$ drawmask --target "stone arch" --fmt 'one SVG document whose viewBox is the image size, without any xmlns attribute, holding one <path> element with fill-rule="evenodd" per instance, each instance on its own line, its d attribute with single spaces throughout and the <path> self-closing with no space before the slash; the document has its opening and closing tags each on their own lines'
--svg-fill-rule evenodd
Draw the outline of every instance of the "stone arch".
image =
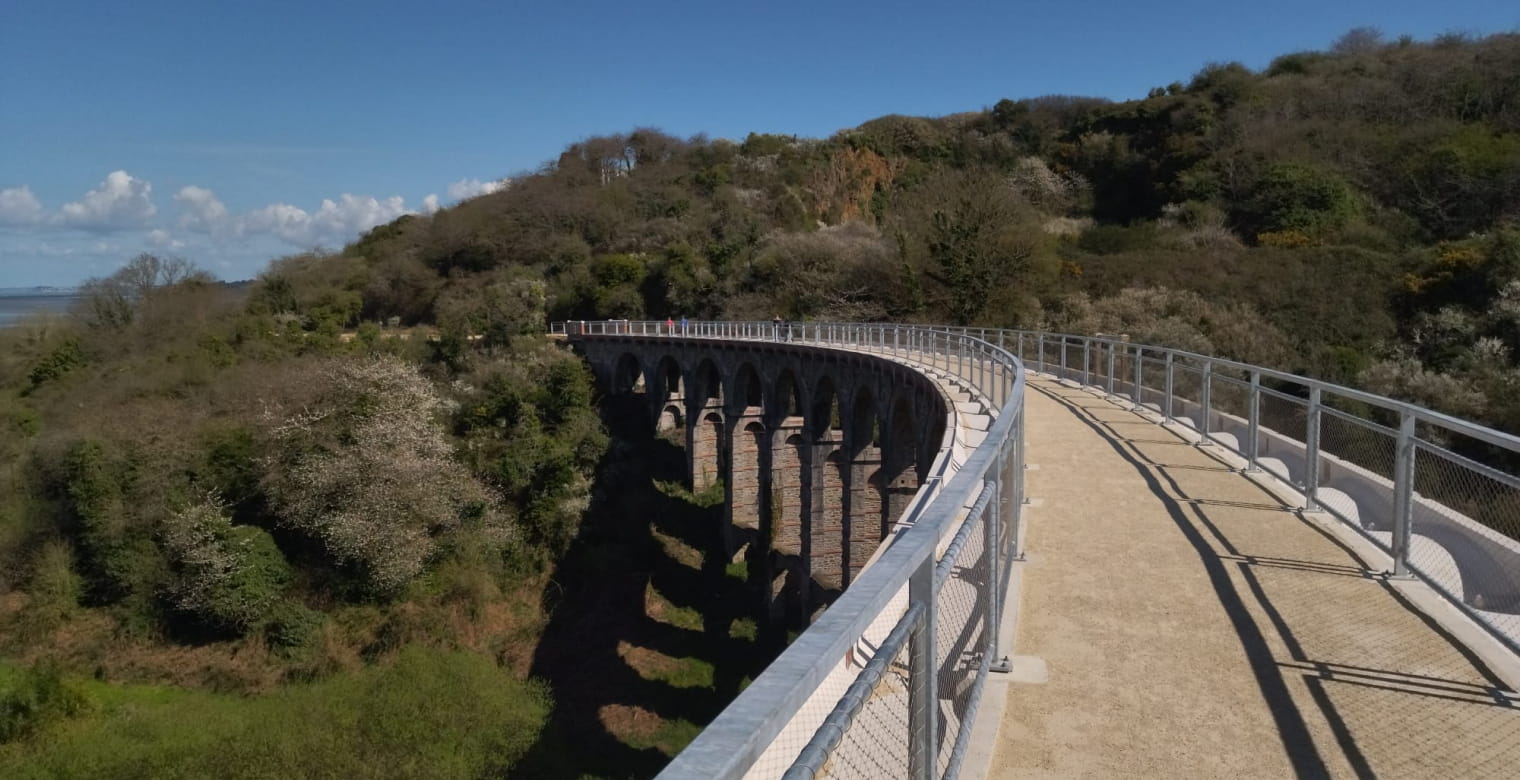
<svg viewBox="0 0 1520 780">
<path fill-rule="evenodd" d="M 769 396 L 770 406 L 769 413 L 774 424 L 783 424 L 790 419 L 801 420 L 805 415 L 805 408 L 800 385 L 794 372 L 789 368 L 784 368 L 779 372 Z"/>
<path fill-rule="evenodd" d="M 917 435 L 918 426 L 912 398 L 904 392 L 898 395 L 891 408 L 882 460 L 882 472 L 886 495 L 883 522 L 887 530 L 899 519 L 907 508 L 928 467 L 921 467 L 919 453 L 924 448 Z"/>
<path fill-rule="evenodd" d="M 692 490 L 698 492 L 709 489 L 721 479 L 724 473 L 724 450 L 723 443 L 725 422 L 722 410 L 718 408 L 708 408 L 701 411 L 701 415 L 691 427 Z"/>
<path fill-rule="evenodd" d="M 820 592 L 817 601 L 828 602 L 847 584 L 848 574 L 844 555 L 847 530 L 846 521 L 846 497 L 849 481 L 849 458 L 844 449 L 844 432 L 841 425 L 840 403 L 835 383 L 830 376 L 822 376 L 814 385 L 806 426 L 811 435 L 809 472 L 812 483 L 810 487 L 809 527 L 804 537 L 806 558 L 810 574 Z"/>
<path fill-rule="evenodd" d="M 857 451 L 869 447 L 880 447 L 882 440 L 882 428 L 875 398 L 869 387 L 863 386 L 858 388 L 852 399 L 850 411 L 850 425 L 846 438 L 852 450 Z"/>
<path fill-rule="evenodd" d="M 850 425 L 846 435 L 848 454 L 849 481 L 847 533 L 848 538 L 847 561 L 851 577 L 858 573 L 884 538 L 890 526 L 885 517 L 885 488 L 882 464 L 882 427 L 875 397 L 869 387 L 861 386 L 854 395 L 850 411 Z"/>
<path fill-rule="evenodd" d="M 625 353 L 619 357 L 614 369 L 609 390 L 612 394 L 619 395 L 627 393 L 641 393 L 645 391 L 645 376 L 638 357 L 631 353 Z"/>
<path fill-rule="evenodd" d="M 926 427 L 929 435 L 918 438 L 918 450 L 919 456 L 918 471 L 922 479 L 928 475 L 946 435 L 946 420 L 943 413 L 930 412 Z"/>
<path fill-rule="evenodd" d="M 724 478 L 727 452 L 725 437 L 726 416 L 723 407 L 723 390 L 721 376 L 712 359 L 702 359 L 686 386 L 686 401 L 690 423 L 688 427 L 688 450 L 691 460 L 692 490 L 697 491 L 707 490 Z"/>
<path fill-rule="evenodd" d="M 697 366 L 685 391 L 688 400 L 700 406 L 721 405 L 723 398 L 723 385 L 720 372 L 714 362 L 709 358 L 704 358 Z"/>
<path fill-rule="evenodd" d="M 684 395 L 685 384 L 679 364 L 672 356 L 665 355 L 658 361 L 654 377 L 655 391 L 662 401 L 680 400 Z"/>
<path fill-rule="evenodd" d="M 657 431 L 662 433 L 677 432 L 683 431 L 685 427 L 685 415 L 680 405 L 675 403 L 667 403 L 663 408 L 658 418 Z"/>
<path fill-rule="evenodd" d="M 757 531 L 761 530 L 763 510 L 769 505 L 768 497 L 762 497 L 763 487 L 768 480 L 762 480 L 761 476 L 769 451 L 765 428 L 758 418 L 741 418 L 740 423 L 743 427 L 733 433 L 733 451 L 730 469 L 730 498 L 733 523 L 741 528 Z"/>
<path fill-rule="evenodd" d="M 772 563 L 769 571 L 772 614 L 795 625 L 805 615 L 811 580 L 803 555 L 804 538 L 811 527 L 809 512 L 813 503 L 809 492 L 813 483 L 810 472 L 811 459 L 806 427 L 806 408 L 795 372 L 789 367 L 781 369 L 768 388 L 766 418 L 771 443 L 769 470 L 769 533 Z"/>
<path fill-rule="evenodd" d="M 828 438 L 829 432 L 839 430 L 841 419 L 837 391 L 831 377 L 825 376 L 818 380 L 811 396 L 812 400 L 811 407 L 808 411 L 807 422 L 816 442 Z"/>
<path fill-rule="evenodd" d="M 735 413 L 743 415 L 758 415 L 763 411 L 765 400 L 764 388 L 757 371 L 751 363 L 744 361 L 733 375 L 731 398 Z"/>
<path fill-rule="evenodd" d="M 803 537 L 805 526 L 803 510 L 807 507 L 803 491 L 809 481 L 804 479 L 804 470 L 808 462 L 806 440 L 800 430 L 778 431 L 779 443 L 772 450 L 772 481 L 773 549 L 782 554 L 800 556 L 803 552 Z"/>
</svg>

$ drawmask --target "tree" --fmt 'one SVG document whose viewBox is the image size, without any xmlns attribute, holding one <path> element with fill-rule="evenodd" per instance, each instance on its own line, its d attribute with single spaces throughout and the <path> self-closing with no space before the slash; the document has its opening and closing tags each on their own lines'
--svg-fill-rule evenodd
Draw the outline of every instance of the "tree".
<svg viewBox="0 0 1520 780">
<path fill-rule="evenodd" d="M 438 537 L 466 526 L 503 545 L 511 533 L 492 496 L 456 461 L 436 418 L 445 402 L 416 368 L 388 355 L 360 359 L 337 359 L 311 364 L 301 379 L 312 388 L 311 397 L 299 408 L 273 408 L 264 417 L 273 452 L 266 461 L 265 488 L 281 524 L 307 534 L 321 542 L 334 561 L 355 567 L 372 593 L 393 594 L 421 572 L 436 550 Z"/>
<path fill-rule="evenodd" d="M 1303 163 L 1279 163 L 1270 167 L 1256 184 L 1250 198 L 1243 206 L 1239 215 L 1248 234 L 1278 233 L 1291 231 L 1311 236 L 1342 226 L 1357 211 L 1357 202 L 1352 188 L 1345 180 L 1330 172 Z"/>
<path fill-rule="evenodd" d="M 143 252 L 109 276 L 87 280 L 81 287 L 87 324 L 100 328 L 119 329 L 131 323 L 140 305 L 157 289 L 190 282 L 213 283 L 215 279 L 183 258 L 162 258 Z"/>
<path fill-rule="evenodd" d="M 1003 179 L 985 175 L 953 174 L 944 176 L 924 188 L 926 220 L 912 228 L 922 239 L 934 274 L 944 287 L 945 307 L 954 322 L 966 325 L 982 315 L 995 294 L 1001 289 L 1015 287 L 1035 265 L 1039 233 L 1029 224 L 1027 208 Z"/>
<path fill-rule="evenodd" d="M 1338 38 L 1331 46 L 1331 52 L 1338 54 L 1361 54 L 1374 51 L 1383 44 L 1383 34 L 1378 28 L 1370 26 L 1359 26 L 1349 30 Z"/>
</svg>

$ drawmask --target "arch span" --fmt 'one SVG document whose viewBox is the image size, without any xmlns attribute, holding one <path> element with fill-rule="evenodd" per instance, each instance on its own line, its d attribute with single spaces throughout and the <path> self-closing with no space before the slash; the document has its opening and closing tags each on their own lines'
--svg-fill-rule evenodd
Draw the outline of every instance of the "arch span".
<svg viewBox="0 0 1520 780">
<path fill-rule="evenodd" d="M 751 580 L 778 616 L 808 616 L 832 601 L 868 563 L 917 488 L 919 476 L 942 446 L 949 400 L 933 381 L 907 366 L 857 354 L 784 343 L 744 343 L 620 334 L 575 342 L 613 394 L 645 393 L 654 431 L 685 439 L 690 489 L 701 494 L 723 484 L 725 503 L 721 530 L 713 535 L 728 556 L 747 555 Z"/>
</svg>

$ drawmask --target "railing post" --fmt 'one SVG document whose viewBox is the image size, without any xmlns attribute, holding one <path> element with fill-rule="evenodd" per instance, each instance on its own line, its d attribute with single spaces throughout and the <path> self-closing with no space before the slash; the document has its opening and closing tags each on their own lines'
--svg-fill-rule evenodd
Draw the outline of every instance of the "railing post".
<svg viewBox="0 0 1520 780">
<path fill-rule="evenodd" d="M 916 603 L 924 605 L 921 625 L 912 633 L 909 645 L 909 777 L 915 780 L 932 780 L 937 769 L 936 753 L 938 742 L 936 732 L 938 721 L 935 666 L 936 642 L 935 638 L 936 610 L 934 587 L 935 558 L 930 554 L 909 579 L 909 604 Z"/>
<path fill-rule="evenodd" d="M 1036 333 L 1038 345 L 1038 362 L 1041 373 L 1047 373 L 1045 357 L 1045 334 L 1042 332 Z"/>
<path fill-rule="evenodd" d="M 1114 397 L 1115 383 L 1116 344 L 1113 342 L 1108 342 L 1107 347 L 1106 396 Z"/>
<path fill-rule="evenodd" d="M 1198 430 L 1201 436 L 1198 446 L 1206 446 L 1212 443 L 1210 433 L 1211 394 L 1212 374 L 1212 361 L 1205 360 L 1201 375 L 1201 385 L 1200 400 L 1201 412 Z"/>
<path fill-rule="evenodd" d="M 1061 371 L 1060 379 L 1065 380 L 1069 378 L 1066 375 L 1068 370 L 1067 351 L 1067 339 L 1064 334 L 1060 336 L 1059 353 L 1059 363 Z"/>
<path fill-rule="evenodd" d="M 1251 371 L 1248 404 L 1248 420 L 1247 441 L 1245 445 L 1247 460 L 1247 472 L 1256 472 L 1260 470 L 1258 464 L 1259 443 L 1260 393 L 1260 371 Z"/>
<path fill-rule="evenodd" d="M 1407 408 L 1400 411 L 1400 423 L 1396 442 L 1395 471 L 1394 522 L 1391 549 L 1394 565 L 1394 577 L 1409 577 L 1408 562 L 1412 530 L 1414 470 L 1416 454 L 1415 440 L 1416 418 L 1413 412 Z"/>
<path fill-rule="evenodd" d="M 1089 385 L 1089 368 L 1090 362 L 1091 340 L 1083 337 L 1083 361 L 1081 376 L 1081 384 L 1085 386 Z"/>
<path fill-rule="evenodd" d="M 1134 410 L 1138 412 L 1143 409 L 1143 394 L 1142 390 L 1143 372 L 1143 351 L 1141 346 L 1136 345 L 1133 359 L 1134 363 L 1132 397 Z"/>
<path fill-rule="evenodd" d="M 983 512 L 985 559 L 988 563 L 988 609 L 985 627 L 989 638 L 988 645 L 989 656 L 996 661 L 998 645 L 997 628 L 1000 615 L 1000 573 L 1001 565 L 1000 528 L 1004 514 L 1002 502 L 1004 496 L 999 487 L 1004 471 L 1003 466 L 1005 459 L 1001 451 L 996 465 L 997 481 L 987 480 L 983 488 L 994 491 L 992 500 Z"/>
<path fill-rule="evenodd" d="M 1304 490 L 1306 498 L 1305 510 L 1310 511 L 1319 511 L 1320 507 L 1317 494 L 1320 470 L 1320 444 L 1322 397 L 1320 386 L 1311 386 L 1307 411 L 1305 443 L 1306 447 L 1304 470 Z"/>
</svg>

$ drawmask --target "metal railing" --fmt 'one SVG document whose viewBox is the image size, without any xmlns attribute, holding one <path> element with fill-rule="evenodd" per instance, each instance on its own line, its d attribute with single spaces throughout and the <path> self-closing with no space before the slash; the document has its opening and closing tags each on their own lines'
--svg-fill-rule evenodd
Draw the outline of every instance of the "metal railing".
<svg viewBox="0 0 1520 780">
<path fill-rule="evenodd" d="M 866 776 L 955 777 L 965 752 L 986 678 L 994 669 L 1005 668 L 998 633 L 1011 560 L 1017 560 L 1024 490 L 1023 367 L 1009 351 L 970 334 L 931 327 L 865 323 L 674 322 L 607 321 L 555 323 L 550 331 L 574 337 L 653 337 L 779 342 L 871 353 L 937 374 L 978 398 L 995 416 L 983 440 L 957 463 L 952 451 L 943 451 L 889 540 L 836 601 L 747 687 L 660 775 L 667 778 Z"/>
<path fill-rule="evenodd" d="M 940 491 L 916 507 L 918 524 L 902 536 L 665 771 L 668 777 L 735 777 L 744 773 L 776 776 L 776 739 L 794 720 L 822 724 L 808 733 L 808 744 L 781 750 L 793 778 L 818 772 L 869 775 L 874 768 L 839 766 L 842 754 L 880 753 L 885 767 L 908 766 L 912 777 L 954 776 L 989 663 L 999 657 L 995 626 L 1002 609 L 991 601 L 977 608 L 986 649 L 973 657 L 970 692 L 961 702 L 965 718 L 932 718 L 923 702 L 943 706 L 941 680 L 923 666 L 934 643 L 947 600 L 933 571 L 963 555 L 978 522 L 1001 533 L 980 543 L 997 555 L 979 557 L 971 569 L 990 584 L 986 598 L 997 598 L 1017 547 L 1018 504 L 1023 501 L 1023 367 L 1095 388 L 1155 414 L 1161 424 L 1191 428 L 1199 446 L 1226 449 L 1244 459 L 1243 471 L 1269 473 L 1302 494 L 1306 510 L 1330 512 L 1389 556 L 1392 577 L 1419 577 L 1517 654 L 1520 648 L 1520 438 L 1405 402 L 1269 368 L 1110 337 L 1009 330 L 839 323 L 622 323 L 581 324 L 584 333 L 789 341 L 880 353 L 962 378 L 1001 410 L 992 431 L 947 485 L 936 479 L 919 492 Z M 869 659 L 842 684 L 827 685 L 842 658 L 866 636 L 879 638 Z M 910 704 L 897 722 L 875 711 L 901 688 Z M 996 523 L 974 512 L 985 490 L 995 490 Z M 902 745 L 871 744 L 872 732 L 904 732 Z M 955 736 L 934 733 L 940 722 L 957 726 Z M 808 714 L 827 693 L 827 712 Z"/>
<path fill-rule="evenodd" d="M 1082 336 L 1011 330 L 957 328 L 952 331 L 1008 348 L 1033 370 L 1097 388 L 1159 414 L 1163 425 L 1180 424 L 1195 429 L 1201 446 L 1223 446 L 1245 460 L 1245 472 L 1267 472 L 1303 494 L 1306 510 L 1328 512 L 1351 526 L 1390 556 L 1392 577 L 1419 577 L 1449 599 L 1513 651 L 1520 653 L 1520 475 L 1520 437 L 1401 401 L 1299 375 L 1180 350 L 1130 343 L 1125 337 Z"/>
</svg>

